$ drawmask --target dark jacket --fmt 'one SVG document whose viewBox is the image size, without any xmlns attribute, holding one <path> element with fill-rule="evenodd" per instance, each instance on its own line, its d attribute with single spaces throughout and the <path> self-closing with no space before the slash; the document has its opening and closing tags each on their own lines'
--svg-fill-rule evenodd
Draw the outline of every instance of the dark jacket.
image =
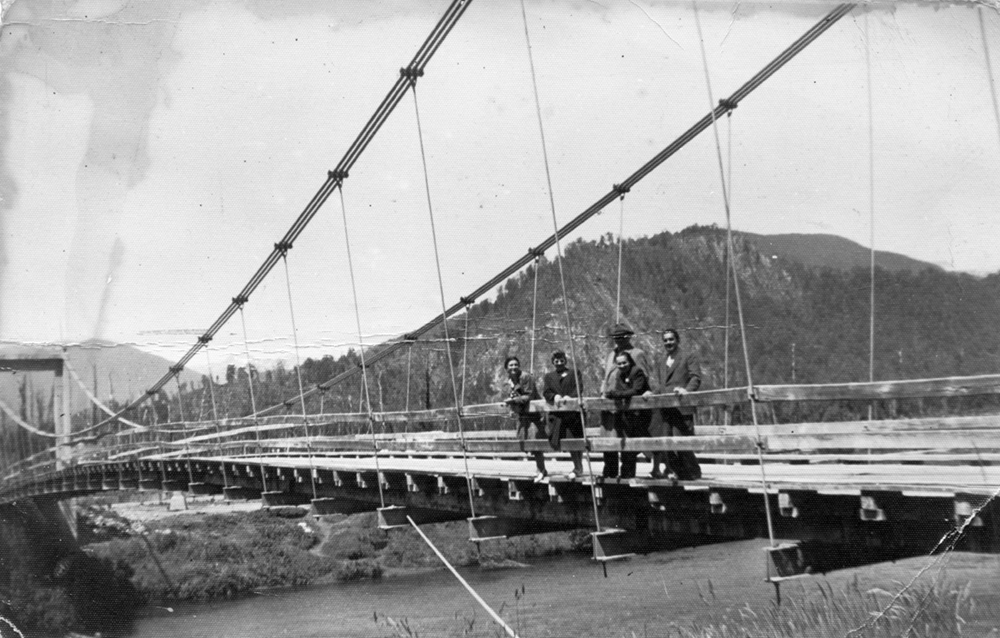
<svg viewBox="0 0 1000 638">
<path fill-rule="evenodd" d="M 577 397 L 581 396 L 582 392 L 578 391 L 577 386 L 575 369 L 567 368 L 565 372 L 561 373 L 555 371 L 551 371 L 546 374 L 543 379 L 543 386 L 542 395 L 547 402 L 552 403 L 556 395 L 560 395 L 566 397 Z"/>
<path fill-rule="evenodd" d="M 635 364 L 624 377 L 617 368 L 608 380 L 612 383 L 611 389 L 605 391 L 605 397 L 613 399 L 620 403 L 618 412 L 613 413 L 614 425 L 616 430 L 627 437 L 649 437 L 648 429 L 652 414 L 650 410 L 633 410 L 627 409 L 632 397 L 643 394 L 651 389 L 645 370 Z"/>
<path fill-rule="evenodd" d="M 666 356 L 658 362 L 656 375 L 660 385 L 653 390 L 658 394 L 672 394 L 675 388 L 683 388 L 690 392 L 698 390 L 701 385 L 701 377 L 700 364 L 696 354 L 684 352 L 678 348 L 672 366 L 666 366 Z M 682 407 L 677 409 L 683 414 L 694 414 L 694 407 Z"/>
<path fill-rule="evenodd" d="M 506 398 L 511 400 L 508 404 L 512 412 L 517 415 L 521 426 L 541 421 L 542 415 L 536 412 L 529 412 L 529 401 L 541 399 L 535 381 L 531 374 L 522 372 L 516 384 L 508 377 L 505 384 Z"/>
</svg>

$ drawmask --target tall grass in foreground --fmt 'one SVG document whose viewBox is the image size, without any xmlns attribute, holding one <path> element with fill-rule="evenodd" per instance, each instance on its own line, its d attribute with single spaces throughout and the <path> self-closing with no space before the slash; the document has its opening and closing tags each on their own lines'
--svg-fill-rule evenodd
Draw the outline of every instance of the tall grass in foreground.
<svg viewBox="0 0 1000 638">
<path fill-rule="evenodd" d="M 683 638 L 800 638 L 943 638 L 966 635 L 964 628 L 975 613 L 975 602 L 970 593 L 970 587 L 943 583 L 919 584 L 897 594 L 878 588 L 862 590 L 856 577 L 841 591 L 835 591 L 829 584 L 817 583 L 813 592 L 804 585 L 790 596 L 786 594 L 780 606 L 773 604 L 763 609 L 753 609 L 749 605 L 689 626 L 672 628 L 665 636 Z"/>
<path fill-rule="evenodd" d="M 829 584 L 817 583 L 815 587 L 800 586 L 797 591 L 787 592 L 780 606 L 773 603 L 757 610 L 749 606 L 713 613 L 687 626 L 647 627 L 640 632 L 630 631 L 609 638 L 946 638 L 974 635 L 995 635 L 982 628 L 977 633 L 970 624 L 976 612 L 976 606 L 968 584 L 964 586 L 943 583 L 921 584 L 897 594 L 878 588 L 862 590 L 856 578 L 841 591 L 835 591 Z M 506 638 L 504 630 L 487 618 L 478 622 L 475 612 L 468 617 L 455 617 L 455 628 L 443 634 L 424 634 L 406 620 L 376 614 L 373 621 L 391 638 L 436 638 L 440 636 L 471 638 Z M 530 638 L 536 635 L 555 635 L 549 630 L 521 626 L 520 618 L 515 618 L 519 603 L 516 599 L 511 607 L 502 606 L 501 613 L 509 623 L 516 627 L 520 638 Z M 707 607 L 715 608 L 714 594 L 709 583 L 709 596 L 701 596 Z"/>
</svg>

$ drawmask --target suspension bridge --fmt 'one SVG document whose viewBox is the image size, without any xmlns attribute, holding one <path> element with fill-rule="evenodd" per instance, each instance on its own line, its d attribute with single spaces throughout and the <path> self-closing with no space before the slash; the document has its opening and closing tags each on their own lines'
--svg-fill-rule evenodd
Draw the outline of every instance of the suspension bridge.
<svg viewBox="0 0 1000 638">
<path fill-rule="evenodd" d="M 7 419 L 46 444 L 42 450 L 4 450 L 0 503 L 33 498 L 62 499 L 114 490 L 149 490 L 260 499 L 263 506 L 310 505 L 315 513 L 377 511 L 383 528 L 466 519 L 474 542 L 516 535 L 579 528 L 593 530 L 595 559 L 610 560 L 649 548 L 757 537 L 768 538 L 767 577 L 774 581 L 863 561 L 932 552 L 943 546 L 1000 552 L 995 500 L 1000 480 L 1000 417 L 985 415 L 762 425 L 756 409 L 777 404 L 1000 395 L 1000 374 L 913 380 L 874 381 L 818 385 L 754 385 L 747 360 L 747 384 L 715 390 L 633 397 L 628 403 L 596 396 L 530 404 L 529 412 L 580 412 L 591 425 L 580 439 L 563 439 L 557 451 L 545 440 L 521 440 L 511 431 L 476 427 L 475 422 L 510 416 L 506 403 L 464 404 L 453 368 L 450 372 L 455 406 L 430 410 L 376 411 L 368 398 L 360 412 L 344 413 L 307 412 L 307 400 L 360 376 L 367 394 L 369 370 L 422 339 L 438 336 L 450 348 L 449 319 L 466 312 L 495 287 L 554 249 L 561 269 L 561 239 L 631 191 L 633 187 L 697 136 L 711 129 L 715 133 L 727 220 L 730 208 L 716 126 L 775 73 L 856 7 L 840 4 L 733 93 L 716 102 L 709 87 L 709 113 L 562 227 L 552 203 L 553 233 L 480 286 L 448 307 L 438 266 L 441 313 L 415 330 L 383 344 L 365 345 L 355 289 L 353 295 L 361 365 L 308 388 L 298 375 L 298 393 L 273 406 L 257 406 L 249 344 L 245 351 L 252 411 L 243 417 L 140 425 L 135 410 L 166 388 L 238 313 L 243 323 L 246 303 L 279 263 L 284 266 L 293 336 L 296 322 L 287 263 L 294 244 L 332 194 L 340 200 L 353 290 L 354 276 L 343 191 L 355 163 L 407 94 L 412 96 L 419 136 L 420 114 L 416 88 L 429 63 L 472 2 L 455 0 L 397 79 L 353 143 L 251 278 L 184 356 L 140 397 L 115 410 L 103 404 L 80 380 L 67 357 L 58 355 L 3 360 L 0 365 L 12 371 L 55 373 L 59 416 L 52 431 L 26 421 L 4 404 Z M 723 415 L 737 405 L 753 416 L 751 425 L 714 424 L 700 416 L 693 436 L 625 438 L 604 435 L 594 415 L 625 410 L 696 409 L 700 415 Z M 649 453 L 693 450 L 702 462 L 703 477 L 688 482 L 654 478 L 602 478 L 600 454 L 607 452 Z M 68 398 L 71 379 L 107 417 L 84 428 L 72 428 Z M 550 457 L 550 476 L 538 482 L 528 455 L 539 451 Z M 584 475 L 568 478 L 570 453 L 581 452 L 588 468 Z M 433 230 L 433 206 L 421 136 L 421 150 L 429 214 Z M 573 322 L 566 305 L 566 342 L 575 362 Z M 739 272 L 732 257 L 728 258 L 739 308 Z M 399 424 L 422 424 L 418 432 L 390 432 Z M 544 130 L 535 86 L 539 131 L 545 153 Z M 530 32 L 525 18 L 525 36 L 530 59 Z M 296 342 L 296 374 L 302 371 Z"/>
</svg>

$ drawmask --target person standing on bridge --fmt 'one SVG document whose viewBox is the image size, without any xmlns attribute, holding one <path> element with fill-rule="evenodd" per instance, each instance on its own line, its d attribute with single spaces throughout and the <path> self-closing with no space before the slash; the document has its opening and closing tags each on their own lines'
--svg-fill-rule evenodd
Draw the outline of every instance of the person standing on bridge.
<svg viewBox="0 0 1000 638">
<path fill-rule="evenodd" d="M 627 325 L 623 323 L 617 323 L 607 332 L 612 345 L 612 350 L 606 357 L 604 368 L 604 375 L 600 390 L 601 396 L 605 396 L 608 391 L 614 388 L 615 383 L 614 379 L 617 374 L 616 358 L 618 354 L 625 352 L 629 354 L 635 366 L 642 370 L 647 378 L 653 373 L 653 366 L 646 353 L 631 343 L 631 338 L 634 334 L 633 330 Z M 601 413 L 602 437 L 620 437 L 615 426 L 617 413 L 605 411 Z M 604 478 L 618 478 L 618 453 L 614 452 L 604 453 L 604 466 L 602 474 Z"/>
<path fill-rule="evenodd" d="M 662 386 L 657 388 L 657 393 L 665 394 L 672 393 L 679 396 L 698 390 L 701 384 L 701 374 L 699 361 L 695 353 L 682 351 L 680 347 L 681 338 L 678 331 L 672 327 L 663 332 L 662 336 L 666 357 L 659 362 L 656 375 Z M 665 475 L 660 470 L 661 463 L 665 463 L 667 476 L 674 474 L 678 480 L 693 480 L 701 478 L 701 470 L 694 453 L 690 451 L 671 452 L 654 452 L 652 478 L 661 478 Z M 676 407 L 661 408 L 660 413 L 665 431 L 662 436 L 694 436 L 694 408 L 689 406 Z"/>
<path fill-rule="evenodd" d="M 575 369 L 568 367 L 566 354 L 562 351 L 555 351 L 551 358 L 554 368 L 544 376 L 542 395 L 546 402 L 557 407 L 563 400 L 581 397 L 582 380 Z M 553 410 L 548 413 L 549 439 L 553 449 L 559 450 L 562 438 L 584 438 L 584 424 L 580 410 Z M 573 463 L 573 469 L 567 476 L 571 481 L 583 474 L 582 451 L 570 451 L 570 457 Z"/>
<path fill-rule="evenodd" d="M 617 409 L 614 413 L 614 429 L 617 436 L 622 439 L 649 437 L 649 425 L 653 414 L 649 409 L 637 410 L 629 409 L 631 399 L 636 396 L 651 393 L 651 388 L 646 373 L 635 361 L 629 351 L 622 351 L 615 356 L 616 370 L 611 379 L 611 388 L 604 392 L 604 397 L 616 400 Z M 626 479 L 635 478 L 638 452 L 621 452 L 620 478 Z M 611 467 L 612 473 L 617 474 L 618 453 L 605 453 L 605 472 Z"/>
<path fill-rule="evenodd" d="M 530 401 L 540 399 L 534 378 L 528 373 L 523 372 L 520 367 L 520 360 L 515 356 L 508 356 L 503 364 L 508 377 L 506 385 L 507 397 L 504 402 L 508 405 L 513 413 L 518 417 L 518 427 L 517 432 L 519 440 L 546 439 L 541 413 L 529 411 Z M 531 453 L 535 461 L 537 472 L 533 482 L 540 483 L 547 477 L 544 455 L 542 451 L 536 451 Z"/>
</svg>

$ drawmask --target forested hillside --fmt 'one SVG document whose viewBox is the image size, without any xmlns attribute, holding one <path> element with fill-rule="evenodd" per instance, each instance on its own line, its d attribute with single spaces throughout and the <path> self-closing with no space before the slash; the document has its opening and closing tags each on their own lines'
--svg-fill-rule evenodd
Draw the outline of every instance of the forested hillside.
<svg viewBox="0 0 1000 638">
<path fill-rule="evenodd" d="M 759 253 L 759 237 L 735 234 L 734 243 L 750 364 L 754 383 L 810 383 L 864 381 L 868 379 L 869 275 L 867 268 L 812 267 L 779 255 Z M 544 373 L 553 349 L 571 351 L 558 267 L 554 260 L 542 258 L 536 273 L 532 267 L 507 281 L 493 300 L 483 301 L 449 323 L 450 350 L 456 377 L 453 390 L 443 332 L 417 342 L 368 370 L 373 410 L 402 410 L 454 406 L 456 393 L 466 405 L 499 400 L 504 357 L 515 353 L 525 368 Z M 713 227 L 692 228 L 624 242 L 621 275 L 621 317 L 636 330 L 636 344 L 660 357 L 659 331 L 674 326 L 683 333 L 682 347 L 697 352 L 702 361 L 705 389 L 747 383 L 734 288 L 730 287 L 728 367 L 726 363 L 726 246 L 724 230 Z M 1000 339 L 993 324 L 1000 313 L 1000 274 L 981 278 L 929 266 L 921 271 L 910 261 L 900 270 L 875 269 L 875 379 L 885 380 L 993 373 L 1000 371 Z M 618 244 L 608 235 L 596 241 L 577 241 L 565 246 L 564 270 L 576 357 L 588 396 L 596 395 L 608 342 L 604 334 L 616 321 Z M 215 385 L 216 412 L 221 419 L 252 413 L 245 370 L 231 366 Z M 259 408 L 278 404 L 299 392 L 294 370 L 281 366 L 255 372 L 254 394 Z M 882 416 L 978 411 L 993 405 L 993 401 L 973 400 L 888 402 L 876 408 Z M 308 401 L 308 413 L 364 410 L 360 375 Z M 782 406 L 768 418 L 809 420 L 862 417 L 868 405 Z M 356 351 L 342 356 L 305 360 L 302 371 L 306 388 L 360 365 Z M 189 420 L 214 418 L 208 378 L 199 383 L 183 384 L 183 412 Z M 160 396 L 133 418 L 143 421 L 175 419 L 179 413 L 176 397 Z M 80 424 L 89 423 L 89 412 L 75 415 Z M 534 346 L 532 339 L 532 305 L 536 305 Z"/>
<path fill-rule="evenodd" d="M 864 381 L 868 378 L 869 276 L 867 269 L 848 270 L 808 266 L 777 256 L 760 254 L 751 237 L 735 235 L 736 263 L 754 383 L 810 383 Z M 525 369 L 543 372 L 554 349 L 570 350 L 558 268 L 553 260 L 543 258 L 538 266 L 536 299 L 533 267 L 505 282 L 494 300 L 475 304 L 468 315 L 450 321 L 451 354 L 457 379 L 453 392 L 442 335 L 421 341 L 369 370 L 371 403 L 375 411 L 454 406 L 454 391 L 468 404 L 498 400 L 502 380 L 501 363 L 507 355 L 518 354 Z M 875 378 L 883 380 L 991 373 L 1000 370 L 1000 344 L 993 321 L 1000 310 L 1000 275 L 978 278 L 929 266 L 920 272 L 910 264 L 900 271 L 875 270 Z M 706 389 L 723 387 L 726 382 L 726 255 L 724 230 L 712 227 L 696 227 L 625 242 L 622 263 L 621 316 L 636 330 L 636 344 L 659 357 L 659 330 L 673 326 L 682 331 L 684 347 L 701 355 Z M 565 247 L 564 268 L 576 357 L 589 395 L 596 394 L 603 357 L 609 348 L 604 333 L 615 322 L 618 246 L 610 236 L 594 242 L 577 241 Z M 258 406 L 273 405 L 298 393 L 294 371 L 281 367 L 256 374 L 255 385 Z M 221 416 L 246 414 L 250 411 L 245 372 L 231 367 L 216 393 Z M 330 411 L 358 411 L 363 408 L 360 376 L 309 401 L 309 412 Z M 746 378 L 735 295 L 730 288 L 728 385 L 743 385 Z M 346 356 L 307 360 L 302 367 L 307 387 L 360 364 L 354 351 Z M 861 413 L 844 405 L 785 410 L 784 417 L 844 418 Z M 185 413 L 210 418 L 208 396 L 201 388 L 185 395 Z M 892 413 L 920 413 L 929 408 L 920 401 L 907 405 L 881 406 Z M 533 299 L 536 304 L 534 349 L 531 336 Z"/>
</svg>

